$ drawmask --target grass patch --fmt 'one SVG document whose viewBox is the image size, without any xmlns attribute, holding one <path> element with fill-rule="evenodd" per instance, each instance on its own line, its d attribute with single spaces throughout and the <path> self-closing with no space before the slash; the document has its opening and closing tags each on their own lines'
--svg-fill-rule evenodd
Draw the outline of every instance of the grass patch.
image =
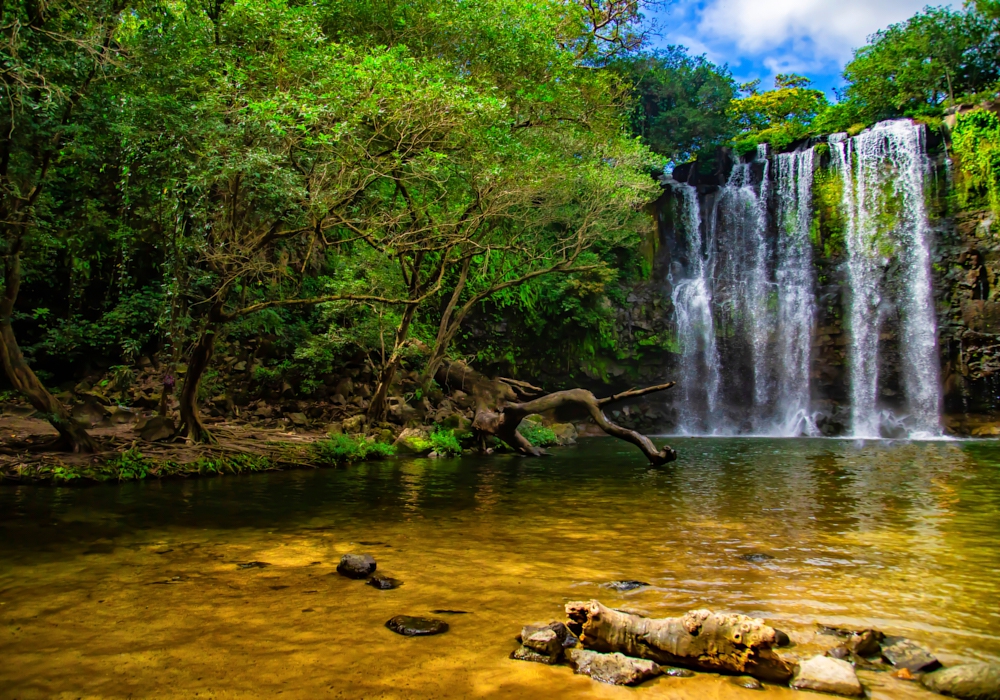
<svg viewBox="0 0 1000 700">
<path fill-rule="evenodd" d="M 462 447 L 453 429 L 446 429 L 436 428 L 430 435 L 430 441 L 433 451 L 442 456 L 459 456 L 462 451 Z"/>
<path fill-rule="evenodd" d="M 318 463 L 324 466 L 341 466 L 354 462 L 372 459 L 381 459 L 391 456 L 395 453 L 395 448 L 391 445 L 381 442 L 368 442 L 364 436 L 351 436 L 343 434 L 336 434 L 314 443 L 310 448 L 313 456 Z"/>
<path fill-rule="evenodd" d="M 518 428 L 518 432 L 535 447 L 543 447 L 552 446 L 558 444 L 558 439 L 553 430 L 538 423 L 524 420 Z"/>
</svg>

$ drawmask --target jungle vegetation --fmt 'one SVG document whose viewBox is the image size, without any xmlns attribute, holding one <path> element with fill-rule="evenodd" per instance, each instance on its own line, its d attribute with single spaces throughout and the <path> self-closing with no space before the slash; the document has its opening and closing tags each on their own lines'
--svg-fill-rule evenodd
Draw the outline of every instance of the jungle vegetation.
<svg viewBox="0 0 1000 700">
<path fill-rule="evenodd" d="M 426 392 L 445 357 L 460 356 L 489 367 L 514 368 L 559 355 L 567 362 L 623 352 L 613 313 L 629 282 L 649 274 L 646 208 L 660 193 L 655 177 L 671 165 L 693 160 L 709 168 L 723 146 L 744 152 L 765 141 L 780 149 L 816 133 L 858 129 L 885 117 L 910 116 L 938 124 L 947 110 L 996 98 L 1000 67 L 1000 12 L 991 0 L 959 9 L 931 8 L 873 35 L 845 68 L 846 89 L 835 103 L 799 75 L 779 75 L 773 89 L 736 84 L 729 70 L 680 47 L 651 50 L 643 3 L 632 0 L 491 0 L 317 0 L 6 0 L 0 7 L 0 252 L 4 260 L 0 320 L 0 352 L 9 389 L 26 398 L 58 430 L 62 446 L 79 452 L 95 447 L 56 393 L 97 369 L 123 381 L 142 358 L 153 359 L 164 375 L 163 399 L 176 391 L 181 431 L 191 442 L 211 439 L 200 414 L 220 339 L 233 344 L 268 337 L 273 361 L 254 370 L 260 384 L 290 379 L 303 396 L 345 359 L 362 357 L 375 368 L 375 389 L 366 409 L 371 421 L 385 419 L 389 395 L 404 362 L 419 368 L 419 384 Z M 961 117 L 968 153 L 985 153 L 970 171 L 967 192 L 997 198 L 997 161 L 976 139 L 997 139 L 995 119 Z"/>
</svg>

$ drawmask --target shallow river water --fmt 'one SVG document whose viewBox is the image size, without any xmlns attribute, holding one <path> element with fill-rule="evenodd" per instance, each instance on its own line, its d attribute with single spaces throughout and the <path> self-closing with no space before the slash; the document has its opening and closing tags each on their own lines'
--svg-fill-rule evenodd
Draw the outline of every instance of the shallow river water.
<svg viewBox="0 0 1000 700">
<path fill-rule="evenodd" d="M 836 643 L 816 626 L 877 627 L 922 642 L 946 662 L 1000 659 L 1000 442 L 855 442 L 827 440 L 673 439 L 679 462 L 653 470 L 632 447 L 611 439 L 591 439 L 538 461 L 507 456 L 454 460 L 402 459 L 331 470 L 82 487 L 0 486 L 0 698 L 472 698 L 820 698 L 773 686 L 764 693 L 737 688 L 718 675 L 658 679 L 633 690 L 601 685 L 564 668 L 508 660 L 521 623 L 560 618 L 565 601 L 596 598 L 609 605 L 660 617 L 701 607 L 760 616 L 788 632 L 797 644 L 790 651 L 803 657 Z M 380 571 L 404 581 L 397 590 L 379 591 L 333 573 L 341 554 L 354 551 L 374 554 Z M 382 626 L 397 613 L 447 618 L 451 632 L 431 638 L 402 638 Z M 939 698 L 886 674 L 861 673 L 875 698 Z M 615 579 L 639 579 L 653 585 L 623 594 L 599 586 Z M 266 568 L 239 569 L 238 563 L 269 562 Z M 443 609 L 467 614 L 430 614 Z"/>
</svg>

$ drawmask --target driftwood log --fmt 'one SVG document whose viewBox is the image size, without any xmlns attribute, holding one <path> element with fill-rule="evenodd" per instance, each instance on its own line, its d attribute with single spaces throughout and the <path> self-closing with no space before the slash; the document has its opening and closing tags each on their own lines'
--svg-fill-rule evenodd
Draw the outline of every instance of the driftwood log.
<svg viewBox="0 0 1000 700">
<path fill-rule="evenodd" d="M 595 600 L 566 603 L 566 612 L 572 621 L 582 626 L 581 642 L 586 648 L 601 652 L 619 652 L 628 656 L 649 659 L 663 665 L 681 666 L 704 671 L 746 675 L 773 682 L 786 682 L 793 676 L 793 666 L 772 650 L 777 643 L 775 630 L 760 620 L 737 614 L 718 614 L 705 610 L 691 611 L 682 617 L 657 619 L 647 618 L 610 609 Z"/>
</svg>

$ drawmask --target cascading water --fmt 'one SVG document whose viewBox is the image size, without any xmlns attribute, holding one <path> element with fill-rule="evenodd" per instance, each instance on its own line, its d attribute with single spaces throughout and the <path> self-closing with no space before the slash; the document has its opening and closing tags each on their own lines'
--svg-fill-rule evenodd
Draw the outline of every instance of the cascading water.
<svg viewBox="0 0 1000 700">
<path fill-rule="evenodd" d="M 846 235 L 851 292 L 849 361 L 851 390 L 851 435 L 861 438 L 880 437 L 887 417 L 878 408 L 879 339 L 886 312 L 884 300 L 893 300 L 900 314 L 903 382 L 909 414 L 903 422 L 912 436 L 940 435 L 940 384 L 928 241 L 929 227 L 924 200 L 925 152 L 923 127 L 904 119 L 880 123 L 851 139 L 839 134 L 830 139 L 835 165 L 845 183 L 843 204 L 847 219 Z"/>
<path fill-rule="evenodd" d="M 811 149 L 778 155 L 776 159 L 778 175 L 777 199 L 778 207 L 778 235 L 776 277 L 778 294 L 777 350 L 778 374 L 774 434 L 785 436 L 817 435 L 818 431 L 810 409 L 811 343 L 816 310 L 813 266 L 810 235 L 812 216 L 812 195 L 814 151 Z"/>
<path fill-rule="evenodd" d="M 753 409 L 748 419 L 752 430 L 760 430 L 762 410 L 772 398 L 773 382 L 772 364 L 768 353 L 773 321 L 768 302 L 772 285 L 768 273 L 769 248 L 767 237 L 767 208 L 770 166 L 765 145 L 760 145 L 754 162 L 737 164 L 719 195 L 717 230 L 720 263 L 716 283 L 724 314 L 750 346 L 753 381 Z M 753 169 L 756 163 L 763 168 L 759 187 L 754 187 Z"/>
<path fill-rule="evenodd" d="M 709 422 L 716 409 L 720 379 L 720 371 L 713 316 L 710 280 L 711 251 L 714 244 L 710 237 L 708 246 L 703 245 L 700 208 L 696 189 L 689 185 L 671 182 L 672 188 L 681 195 L 678 200 L 678 221 L 682 222 L 686 246 L 687 266 L 682 279 L 674 282 L 672 298 L 681 353 L 679 381 L 684 399 L 679 428 L 682 433 L 702 433 L 711 428 Z"/>
</svg>

